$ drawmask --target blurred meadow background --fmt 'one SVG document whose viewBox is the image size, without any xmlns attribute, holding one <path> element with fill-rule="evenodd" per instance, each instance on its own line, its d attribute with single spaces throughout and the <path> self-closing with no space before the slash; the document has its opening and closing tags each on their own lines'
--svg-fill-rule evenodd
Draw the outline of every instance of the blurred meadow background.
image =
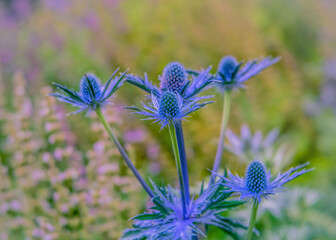
<svg viewBox="0 0 336 240">
<path fill-rule="evenodd" d="M 256 224 L 261 233 L 260 239 L 273 240 L 331 240 L 336 238 L 336 30 L 336 0 L 287 0 L 277 1 L 255 0 L 246 1 L 192 0 L 187 1 L 175 0 L 103 0 L 99 1 L 81 0 L 0 0 L 0 240 L 16 240 L 119 239 L 123 229 L 131 225 L 130 218 L 145 209 L 149 202 L 144 192 L 129 171 L 93 114 L 89 119 L 82 114 L 65 117 L 73 109 L 46 96 L 53 91 L 50 83 L 54 81 L 76 89 L 84 72 L 93 72 L 105 82 L 117 67 L 142 76 L 145 71 L 155 84 L 165 65 L 172 61 L 181 61 L 187 68 L 200 69 L 213 65 L 213 74 L 221 57 L 229 54 L 245 60 L 268 56 L 281 56 L 282 60 L 248 82 L 248 90 L 234 93 L 229 128 L 237 133 L 243 123 L 249 125 L 252 131 L 260 130 L 265 134 L 275 127 L 282 133 L 278 143 L 282 148 L 281 157 L 289 163 L 280 164 L 282 171 L 292 165 L 310 161 L 315 170 L 289 184 L 288 190 L 271 203 L 264 201 Z M 110 123 L 117 128 L 119 137 L 125 145 L 137 167 L 144 176 L 149 176 L 157 182 L 178 183 L 167 129 L 159 132 L 159 126 L 142 121 L 121 107 L 140 103 L 145 97 L 143 92 L 126 83 L 118 92 L 114 105 L 105 110 Z M 222 98 L 213 88 L 207 92 L 215 95 L 216 102 L 194 114 L 184 125 L 191 183 L 195 190 L 209 174 L 215 155 L 220 126 Z M 225 151 L 223 163 L 233 171 L 243 175 L 246 164 Z M 247 223 L 245 211 L 251 209 L 249 205 L 230 213 Z M 208 239 L 229 239 L 220 230 L 212 229 Z"/>
</svg>

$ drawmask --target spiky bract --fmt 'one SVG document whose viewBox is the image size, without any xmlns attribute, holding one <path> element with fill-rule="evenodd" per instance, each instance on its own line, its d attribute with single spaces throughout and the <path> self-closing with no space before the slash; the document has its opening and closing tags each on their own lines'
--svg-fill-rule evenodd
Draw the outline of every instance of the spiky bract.
<svg viewBox="0 0 336 240">
<path fill-rule="evenodd" d="M 161 126 L 161 129 L 170 124 L 179 124 L 183 120 L 191 113 L 192 113 L 206 105 L 213 102 L 209 101 L 200 103 L 200 101 L 205 97 L 196 98 L 192 101 L 186 102 L 185 103 L 179 94 L 167 91 L 162 91 L 157 97 L 153 94 L 150 96 L 152 103 L 148 105 L 142 103 L 143 109 L 134 106 L 126 108 L 130 109 L 135 110 L 134 114 L 135 113 L 148 117 L 144 120 L 154 120 L 154 122 L 159 122 Z"/>
<path fill-rule="evenodd" d="M 245 202 L 234 200 L 228 200 L 232 193 L 222 193 L 223 187 L 219 185 L 212 185 L 204 191 L 202 186 L 199 196 L 196 200 L 191 199 L 187 212 L 186 218 L 182 218 L 182 213 L 181 200 L 177 190 L 170 187 L 160 187 L 152 182 L 154 192 L 157 196 L 152 199 L 154 205 L 148 213 L 141 214 L 133 218 L 134 220 L 133 229 L 126 229 L 121 239 L 126 240 L 153 239 L 152 240 L 166 239 L 173 240 L 190 240 L 197 235 L 206 236 L 199 226 L 204 225 L 212 225 L 220 228 L 235 239 L 239 239 L 237 231 L 239 228 L 246 229 L 244 225 L 230 218 L 221 216 L 221 213 L 244 203 Z"/>
<path fill-rule="evenodd" d="M 174 62 L 169 64 L 165 67 L 162 76 L 158 78 L 160 78 L 161 84 L 160 88 L 159 88 L 149 81 L 147 75 L 145 74 L 144 78 L 134 75 L 127 75 L 126 81 L 136 86 L 150 94 L 152 94 L 157 97 L 160 97 L 160 94 L 166 90 L 174 92 L 179 94 L 184 101 L 193 101 L 197 96 L 197 95 L 208 87 L 210 87 L 213 81 L 213 77 L 210 73 L 211 67 L 205 70 L 199 71 L 201 72 L 191 70 L 187 71 L 185 70 L 183 65 L 177 62 Z M 187 79 L 189 75 L 192 80 Z"/>
</svg>

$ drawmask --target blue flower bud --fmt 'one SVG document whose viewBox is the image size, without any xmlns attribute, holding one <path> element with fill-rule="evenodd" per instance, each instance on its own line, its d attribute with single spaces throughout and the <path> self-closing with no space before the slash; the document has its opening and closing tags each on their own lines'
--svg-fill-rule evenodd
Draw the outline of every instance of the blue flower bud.
<svg viewBox="0 0 336 240">
<path fill-rule="evenodd" d="M 171 92 L 165 90 L 159 100 L 159 114 L 168 118 L 173 118 L 179 115 L 180 113 L 179 105 L 179 101 L 177 95 Z"/>
<path fill-rule="evenodd" d="M 267 185 L 267 174 L 266 169 L 263 163 L 257 160 L 254 160 L 254 161 L 250 163 L 246 171 L 246 186 L 250 192 L 257 194 L 261 193 L 266 189 Z"/>
<path fill-rule="evenodd" d="M 89 103 L 91 103 L 94 101 L 98 100 L 101 96 L 102 92 L 101 93 L 100 83 L 99 79 L 93 74 L 86 74 L 86 75 L 82 77 L 80 84 L 80 92 L 82 95 L 83 99 Z M 90 85 L 89 83 L 90 81 Z"/>
<path fill-rule="evenodd" d="M 226 81 L 232 81 L 234 76 L 233 76 L 236 71 L 237 65 L 238 67 L 238 62 L 235 57 L 231 56 L 227 56 L 223 58 L 222 58 L 218 66 L 218 72 L 224 76 Z"/>
<path fill-rule="evenodd" d="M 165 67 L 163 71 L 161 82 L 161 89 L 165 89 L 169 91 L 176 92 L 180 92 L 187 80 L 187 74 L 185 69 L 183 65 L 177 62 L 172 62 Z"/>
</svg>

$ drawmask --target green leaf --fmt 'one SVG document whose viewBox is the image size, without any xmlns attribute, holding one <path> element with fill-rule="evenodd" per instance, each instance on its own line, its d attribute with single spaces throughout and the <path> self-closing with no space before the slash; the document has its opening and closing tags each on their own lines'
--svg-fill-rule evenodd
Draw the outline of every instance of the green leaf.
<svg viewBox="0 0 336 240">
<path fill-rule="evenodd" d="M 165 216 L 159 213 L 143 213 L 145 214 L 141 214 L 136 216 L 131 219 L 134 220 L 150 220 L 159 219 L 164 217 Z"/>
</svg>

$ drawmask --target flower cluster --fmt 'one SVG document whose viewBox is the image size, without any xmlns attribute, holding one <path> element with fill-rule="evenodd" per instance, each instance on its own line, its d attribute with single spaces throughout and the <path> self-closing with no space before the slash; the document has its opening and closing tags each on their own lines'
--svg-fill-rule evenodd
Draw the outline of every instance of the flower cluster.
<svg viewBox="0 0 336 240">
<path fill-rule="evenodd" d="M 266 168 L 262 161 L 254 160 L 248 165 L 244 178 L 234 175 L 228 170 L 228 175 L 220 176 L 217 172 L 220 165 L 224 146 L 225 132 L 228 121 L 230 105 L 230 94 L 231 90 L 243 88 L 246 80 L 256 75 L 266 68 L 279 61 L 279 58 L 266 58 L 262 60 L 249 61 L 244 65 L 231 56 L 222 58 L 215 76 L 210 73 L 211 67 L 201 71 L 188 70 L 180 63 L 174 61 L 165 67 L 159 79 L 161 83 L 159 88 L 149 81 L 147 75 L 143 78 L 130 74 L 126 76 L 126 82 L 136 86 L 149 94 L 150 104 L 142 103 L 142 108 L 132 106 L 127 108 L 161 125 L 161 129 L 168 126 L 179 182 L 179 188 L 173 188 L 169 185 L 160 187 L 151 181 L 151 189 L 136 168 L 105 118 L 101 109 L 110 103 L 109 99 L 122 84 L 125 73 L 118 77 L 114 77 L 114 73 L 105 86 L 101 86 L 99 80 L 93 75 L 86 75 L 82 78 L 79 92 L 70 90 L 59 84 L 54 84 L 67 95 L 53 94 L 58 99 L 80 108 L 77 112 L 85 110 L 94 110 L 105 129 L 129 168 L 150 197 L 153 204 L 149 211 L 134 217 L 134 228 L 125 230 L 122 239 L 128 240 L 145 239 L 161 239 L 184 240 L 198 239 L 199 236 L 207 237 L 201 226 L 217 226 L 235 239 L 239 239 L 239 229 L 247 229 L 246 239 L 250 240 L 253 233 L 258 205 L 262 198 L 268 198 L 283 189 L 284 184 L 313 169 L 303 169 L 308 163 L 300 165 L 274 177 Z M 224 103 L 222 124 L 218 146 L 210 183 L 204 191 L 203 183 L 198 196 L 190 197 L 187 159 L 184 142 L 182 122 L 188 115 L 214 101 L 202 101 L 212 96 L 200 96 L 200 93 L 211 87 L 216 87 L 224 93 Z M 273 130 L 263 140 L 261 132 L 252 135 L 249 128 L 243 125 L 240 138 L 231 131 L 226 134 L 231 144 L 227 149 L 238 156 L 247 159 L 259 157 L 272 146 L 278 135 L 278 130 Z M 230 199 L 238 194 L 243 199 L 254 199 L 254 204 L 252 209 L 250 223 L 248 228 L 236 221 L 228 217 L 224 217 L 221 213 L 246 202 L 236 199 Z M 217 175 L 220 179 L 215 181 Z"/>
<path fill-rule="evenodd" d="M 135 110 L 135 113 L 143 115 L 147 117 L 146 120 L 153 120 L 160 123 L 161 129 L 170 124 L 179 124 L 185 117 L 206 105 L 213 102 L 212 101 L 208 101 L 200 103 L 200 101 L 211 96 L 196 97 L 196 95 L 206 88 L 211 82 L 212 78 L 209 74 L 209 69 L 200 73 L 192 82 L 188 81 L 187 73 L 183 65 L 177 62 L 172 62 L 165 67 L 162 75 L 160 78 L 161 84 L 160 89 L 151 84 L 146 77 L 145 80 L 131 75 L 127 75 L 127 81 L 139 87 L 147 92 L 151 93 L 150 98 L 152 103 L 149 105 L 142 103 L 144 110 L 134 106 L 127 108 L 130 109 Z"/>
<path fill-rule="evenodd" d="M 199 72 L 191 70 L 187 71 L 183 65 L 177 62 L 172 62 L 165 67 L 162 74 L 159 78 L 161 83 L 159 88 L 153 84 L 148 79 L 147 74 L 144 75 L 144 78 L 134 75 L 128 74 L 126 81 L 138 87 L 148 93 L 158 97 L 165 91 L 171 91 L 179 94 L 184 101 L 194 100 L 195 96 L 202 92 L 214 82 L 214 77 L 210 73 L 211 67 L 208 68 Z M 189 72 L 192 74 L 187 74 Z"/>
</svg>

